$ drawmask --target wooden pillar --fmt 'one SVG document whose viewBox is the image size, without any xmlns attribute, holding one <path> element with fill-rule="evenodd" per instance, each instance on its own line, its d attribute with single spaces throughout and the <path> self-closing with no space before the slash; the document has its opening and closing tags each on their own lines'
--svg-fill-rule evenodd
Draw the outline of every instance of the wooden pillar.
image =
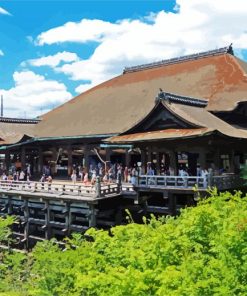
<svg viewBox="0 0 247 296">
<path fill-rule="evenodd" d="M 21 148 L 21 165 L 22 165 L 21 169 L 24 170 L 26 166 L 26 149 L 23 145 Z"/>
<path fill-rule="evenodd" d="M 72 151 L 72 148 L 70 144 L 67 148 L 68 164 L 67 171 L 69 177 L 72 173 L 73 167 Z"/>
<path fill-rule="evenodd" d="M 142 174 L 145 174 L 146 173 L 147 165 L 147 157 L 146 150 L 145 148 L 141 150 L 141 159 L 142 167 L 141 165 L 142 170 Z"/>
<path fill-rule="evenodd" d="M 29 213 L 28 200 L 26 199 L 24 199 L 23 204 L 24 220 L 24 237 L 22 242 L 24 242 L 24 246 L 27 251 L 29 247 Z"/>
<path fill-rule="evenodd" d="M 8 173 L 10 166 L 10 151 L 7 150 L 5 153 L 4 168 Z"/>
<path fill-rule="evenodd" d="M 64 213 L 65 215 L 65 227 L 64 231 L 65 231 L 67 235 L 70 235 L 71 229 L 71 215 L 70 202 L 66 202 Z"/>
<path fill-rule="evenodd" d="M 89 218 L 89 227 L 95 227 L 96 225 L 96 213 L 95 206 L 92 204 L 90 204 L 89 209 L 90 212 L 89 213 L 88 220 Z"/>
<path fill-rule="evenodd" d="M 41 146 L 39 146 L 38 151 L 38 171 L 40 174 L 40 176 L 43 172 L 43 151 Z"/>
<path fill-rule="evenodd" d="M 84 155 L 83 161 L 83 165 L 85 169 L 86 167 L 87 173 L 89 170 L 89 157 L 90 151 L 87 145 L 85 145 L 84 148 L 84 153 L 83 157 Z"/>
<path fill-rule="evenodd" d="M 45 200 L 45 209 L 44 207 L 45 215 L 45 237 L 48 241 L 51 237 L 51 233 L 50 218 L 50 213 L 49 200 Z"/>
<path fill-rule="evenodd" d="M 168 194 L 168 203 L 169 211 L 172 216 L 175 216 L 176 214 L 177 203 L 175 194 L 169 193 Z"/>
<path fill-rule="evenodd" d="M 160 172 L 160 160 L 161 162 L 160 158 L 160 154 L 158 149 L 156 149 L 155 153 L 156 151 L 156 165 L 157 175 L 158 175 L 162 174 Z"/>
<path fill-rule="evenodd" d="M 178 168 L 177 157 L 177 153 L 175 151 L 171 151 L 169 152 L 170 162 L 170 166 L 173 171 L 174 171 L 174 175 L 177 175 L 178 173 Z"/>
<path fill-rule="evenodd" d="M 150 165 L 151 163 L 152 165 L 152 150 L 150 146 L 147 148 L 147 158 L 146 169 L 147 173 Z"/>
<path fill-rule="evenodd" d="M 106 148 L 106 161 L 109 162 L 111 161 L 111 157 L 112 151 L 110 148 Z"/>
<path fill-rule="evenodd" d="M 96 189 L 96 196 L 94 197 L 99 198 L 101 195 L 101 187 L 100 178 L 98 175 L 96 178 L 95 191 Z"/>
<path fill-rule="evenodd" d="M 126 149 L 125 154 L 125 166 L 128 166 L 129 168 L 130 160 L 130 154 L 128 153 L 128 149 Z"/>
<path fill-rule="evenodd" d="M 214 154 L 214 164 L 217 175 L 218 175 L 220 167 L 220 152 L 219 148 L 216 148 Z"/>
<path fill-rule="evenodd" d="M 53 175 L 56 174 L 57 170 L 56 172 L 56 168 L 57 152 L 57 148 L 53 147 L 51 148 L 52 154 L 52 159 L 51 168 L 51 172 Z"/>
<path fill-rule="evenodd" d="M 10 216 L 13 212 L 12 197 L 10 196 L 8 196 L 7 209 L 8 216 L 9 214 Z"/>
<path fill-rule="evenodd" d="M 152 162 L 152 150 L 150 146 L 148 148 L 148 154 L 147 152 L 148 156 L 147 154 L 147 160 L 148 162 Z"/>
</svg>

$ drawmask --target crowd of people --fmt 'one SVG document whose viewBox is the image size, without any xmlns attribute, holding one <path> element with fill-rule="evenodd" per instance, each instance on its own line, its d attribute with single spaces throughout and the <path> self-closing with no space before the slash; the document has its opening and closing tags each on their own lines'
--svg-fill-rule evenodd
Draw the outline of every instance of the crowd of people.
<svg viewBox="0 0 247 296">
<path fill-rule="evenodd" d="M 128 182 L 134 184 L 138 175 L 138 170 L 140 174 L 140 168 L 135 164 L 131 167 L 124 166 L 120 163 L 117 163 L 105 165 L 99 163 L 95 165 L 91 164 L 87 170 L 86 168 L 79 166 L 78 167 L 74 166 L 72 171 L 71 178 L 72 182 L 75 183 L 79 180 L 85 184 L 95 184 L 97 176 L 100 180 L 104 183 L 121 182 Z"/>
<path fill-rule="evenodd" d="M 78 165 L 73 165 L 72 171 L 69 177 L 73 184 L 80 182 L 86 185 L 94 185 L 96 181 L 97 177 L 99 177 L 100 181 L 104 183 L 121 182 L 130 183 L 136 186 L 138 177 L 145 174 L 149 176 L 159 175 L 174 176 L 176 175 L 183 177 L 194 175 L 190 173 L 190 169 L 184 165 L 180 165 L 177 174 L 173 168 L 169 166 L 165 166 L 163 163 L 160 165 L 159 172 L 156 171 L 156 167 L 152 162 L 148 162 L 145 167 L 140 164 L 142 163 L 134 163 L 129 166 L 124 166 L 120 163 L 107 163 L 107 165 L 100 162 L 96 164 L 90 164 L 88 168 Z M 26 181 L 31 181 L 31 167 L 28 163 L 24 168 L 17 166 L 12 167 L 8 173 L 4 172 L 5 171 L 0 172 L 1 180 Z M 52 183 L 53 179 L 51 169 L 49 165 L 44 165 L 41 177 L 38 181 Z M 201 168 L 199 164 L 196 169 L 196 177 L 201 177 L 206 179 L 209 174 L 213 174 L 214 172 L 212 168 Z M 222 169 L 221 173 L 228 172 L 228 168 Z"/>
<path fill-rule="evenodd" d="M 31 168 L 30 164 L 27 164 L 24 168 L 16 166 L 12 166 L 8 172 L 2 169 L 0 169 L 0 172 L 1 180 L 8 181 L 6 180 L 15 181 L 30 181 L 31 175 Z"/>
</svg>

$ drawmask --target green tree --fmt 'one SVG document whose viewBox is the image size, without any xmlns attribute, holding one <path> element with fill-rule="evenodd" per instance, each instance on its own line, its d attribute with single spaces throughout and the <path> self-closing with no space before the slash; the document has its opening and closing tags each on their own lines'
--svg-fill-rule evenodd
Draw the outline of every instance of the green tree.
<svg viewBox="0 0 247 296">
<path fill-rule="evenodd" d="M 172 295 L 201 295 L 247 295 L 247 197 L 241 198 L 240 191 L 234 194 L 226 193 L 218 194 L 213 190 L 209 199 L 201 200 L 196 207 L 183 209 L 180 216 L 176 218 L 170 217 L 159 219 L 153 217 L 149 220 L 145 219 L 142 225 L 133 223 L 123 226 L 117 226 L 108 231 L 92 229 L 87 231 L 88 241 L 84 236 L 76 234 L 70 239 L 66 239 L 66 249 L 61 250 L 54 241 L 48 241 L 38 244 L 30 254 L 22 256 L 13 254 L 4 262 L 9 267 L 9 273 L 4 270 L 2 293 L 7 290 L 21 293 L 16 295 L 50 296 L 71 295 L 77 296 L 88 295 L 113 296 L 138 295 Z M 25 273 L 21 272 L 19 267 L 24 264 Z"/>
</svg>

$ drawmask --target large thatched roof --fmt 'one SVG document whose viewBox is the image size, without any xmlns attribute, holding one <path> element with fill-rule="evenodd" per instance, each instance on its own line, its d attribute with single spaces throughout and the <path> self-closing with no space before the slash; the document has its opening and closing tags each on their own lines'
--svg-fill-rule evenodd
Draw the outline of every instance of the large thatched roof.
<svg viewBox="0 0 247 296">
<path fill-rule="evenodd" d="M 200 55 L 189 59 L 185 58 L 173 63 L 161 63 L 157 66 L 137 69 L 136 71 L 129 71 L 121 75 L 99 85 L 85 92 L 59 107 L 49 112 L 43 116 L 43 120 L 36 126 L 35 133 L 36 137 L 51 137 L 110 134 L 117 134 L 129 129 L 138 122 L 153 108 L 156 96 L 160 88 L 168 92 L 209 100 L 207 110 L 214 111 L 232 110 L 237 106 L 238 102 L 247 101 L 247 90 L 246 63 L 233 56 L 232 54 L 223 51 L 217 54 Z"/>
<path fill-rule="evenodd" d="M 36 120 L 20 119 L 10 118 L 0 117 L 0 145 L 8 145 L 19 142 L 23 139 L 34 136 L 34 126 L 39 122 Z"/>
</svg>

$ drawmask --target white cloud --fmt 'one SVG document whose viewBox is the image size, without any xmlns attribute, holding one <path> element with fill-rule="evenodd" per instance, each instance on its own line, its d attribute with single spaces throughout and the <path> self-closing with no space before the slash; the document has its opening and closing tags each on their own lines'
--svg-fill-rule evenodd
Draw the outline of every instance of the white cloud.
<svg viewBox="0 0 247 296">
<path fill-rule="evenodd" d="M 4 53 L 1 49 L 0 52 L 0 56 L 4 56 Z"/>
<path fill-rule="evenodd" d="M 40 67 L 38 66 L 47 66 L 54 67 L 58 66 L 61 62 L 68 62 L 66 63 L 74 62 L 79 60 L 79 57 L 75 53 L 63 51 L 64 52 L 58 52 L 57 54 L 53 55 L 46 56 L 36 59 L 31 59 L 24 62 L 20 65 L 24 66 L 28 65 Z"/>
<path fill-rule="evenodd" d="M 37 38 L 37 44 L 40 45 L 57 43 L 69 41 L 76 42 L 99 41 L 101 41 L 103 35 L 110 34 L 115 26 L 117 31 L 117 25 L 107 22 L 100 20 L 92 20 L 84 19 L 78 23 L 69 22 L 62 26 L 57 28 L 51 29 L 46 32 L 40 34 Z"/>
<path fill-rule="evenodd" d="M 0 8 L 0 14 L 11 15 L 9 12 L 1 7 Z"/>
<path fill-rule="evenodd" d="M 12 117 L 16 116 L 21 117 L 25 115 L 30 118 L 37 116 L 62 103 L 72 98 L 72 96 L 67 90 L 65 85 L 56 81 L 52 80 L 46 80 L 44 76 L 36 74 L 31 71 L 24 71 L 20 72 L 16 72 L 12 75 L 15 83 L 14 87 L 8 90 L 0 89 L 0 94 L 4 95 L 4 115 Z"/>
<path fill-rule="evenodd" d="M 76 61 L 71 63 L 56 67 L 56 71 L 64 73 L 74 80 L 82 80 L 91 81 L 91 83 L 83 84 L 77 87 L 76 92 L 81 91 L 121 73 L 124 66 L 136 65 L 136 64 L 159 60 L 229 45 L 232 41 L 235 48 L 241 53 L 241 49 L 245 49 L 247 42 L 247 34 L 245 25 L 247 12 L 247 2 L 240 0 L 231 1 L 221 0 L 189 0 L 177 0 L 176 5 L 176 13 L 161 11 L 155 14 L 151 13 L 148 17 L 134 20 L 120 20 L 114 23 L 107 22 L 100 20 L 92 20 L 84 19 L 79 22 L 70 22 L 42 33 L 36 38 L 36 43 L 40 45 L 67 42 L 74 42 L 85 43 L 91 41 L 97 41 L 99 45 L 88 59 Z"/>
</svg>

